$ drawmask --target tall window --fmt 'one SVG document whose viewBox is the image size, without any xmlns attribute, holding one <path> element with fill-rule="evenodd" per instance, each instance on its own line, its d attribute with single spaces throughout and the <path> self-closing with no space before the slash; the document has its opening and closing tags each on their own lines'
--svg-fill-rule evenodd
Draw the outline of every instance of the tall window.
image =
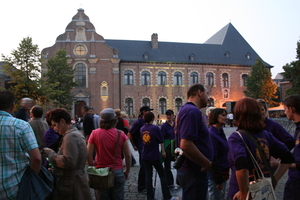
<svg viewBox="0 0 300 200">
<path fill-rule="evenodd" d="M 166 85 L 166 73 L 162 71 L 161 70 L 158 74 L 157 84 L 160 85 Z"/>
<path fill-rule="evenodd" d="M 173 85 L 182 85 L 182 74 L 179 72 L 175 72 L 174 74 L 174 78 Z"/>
<path fill-rule="evenodd" d="M 246 86 L 247 82 L 248 75 L 247 74 L 243 74 L 242 77 L 242 86 Z"/>
<path fill-rule="evenodd" d="M 78 63 L 77 65 L 76 63 L 75 70 L 75 76 L 74 74 L 75 81 L 78 85 L 77 84 L 76 88 L 85 88 L 86 86 L 86 66 L 82 63 Z"/>
<path fill-rule="evenodd" d="M 150 99 L 148 98 L 143 98 L 142 102 L 142 106 L 149 106 L 150 108 Z"/>
<path fill-rule="evenodd" d="M 133 72 L 129 70 L 128 70 L 124 72 L 124 84 L 127 85 L 133 85 Z"/>
<path fill-rule="evenodd" d="M 178 113 L 178 112 L 182 105 L 182 99 L 180 98 L 176 98 L 175 101 L 175 107 L 176 111 L 175 109 L 176 112 L 174 113 Z"/>
<path fill-rule="evenodd" d="M 164 98 L 160 98 L 159 101 L 159 113 L 161 114 L 165 114 L 166 110 L 166 99 Z"/>
<path fill-rule="evenodd" d="M 131 115 L 133 114 L 133 99 L 131 98 L 126 98 L 125 101 L 125 108 L 128 114 Z"/>
<path fill-rule="evenodd" d="M 213 86 L 214 84 L 213 79 L 214 81 L 214 77 L 213 73 L 209 72 L 206 74 L 206 82 L 208 86 Z"/>
<path fill-rule="evenodd" d="M 227 73 L 223 73 L 222 75 L 223 87 L 228 88 L 229 87 L 228 74 Z"/>
<path fill-rule="evenodd" d="M 142 85 L 150 85 L 150 73 L 147 71 L 143 71 L 142 74 Z"/>
<path fill-rule="evenodd" d="M 190 85 L 198 83 L 198 73 L 194 72 L 193 71 L 190 75 Z"/>
</svg>

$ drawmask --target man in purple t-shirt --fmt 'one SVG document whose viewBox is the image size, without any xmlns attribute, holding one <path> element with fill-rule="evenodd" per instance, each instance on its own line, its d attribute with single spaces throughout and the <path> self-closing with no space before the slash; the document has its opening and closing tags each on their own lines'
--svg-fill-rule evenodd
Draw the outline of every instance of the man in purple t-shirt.
<svg viewBox="0 0 300 200">
<path fill-rule="evenodd" d="M 300 103 L 299 105 L 300 99 L 300 95 L 290 95 L 284 99 L 282 103 L 284 107 L 286 116 L 287 115 L 288 120 L 293 120 L 296 125 L 296 129 L 294 137 L 295 139 L 295 145 L 293 153 L 296 162 L 291 165 L 290 164 L 289 174 L 288 172 L 289 177 L 286 183 L 284 193 L 284 200 L 289 199 L 299 199 L 300 181 Z"/>
<path fill-rule="evenodd" d="M 207 90 L 200 84 L 193 84 L 188 90 L 187 95 L 188 101 L 181 108 L 177 116 L 175 130 L 177 143 L 183 151 L 186 158 L 182 165 L 177 172 L 179 183 L 182 188 L 182 195 L 183 199 L 196 200 L 206 200 L 208 185 L 208 178 L 207 171 L 211 166 L 211 162 L 213 155 L 213 151 L 208 129 L 202 116 L 200 109 L 206 107 L 208 101 Z"/>
</svg>

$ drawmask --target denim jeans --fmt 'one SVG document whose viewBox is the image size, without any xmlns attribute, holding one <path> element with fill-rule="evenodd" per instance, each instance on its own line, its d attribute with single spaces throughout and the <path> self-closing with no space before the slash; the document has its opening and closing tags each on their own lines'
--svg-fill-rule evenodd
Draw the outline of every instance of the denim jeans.
<svg viewBox="0 0 300 200">
<path fill-rule="evenodd" d="M 295 181 L 290 179 L 289 177 L 287 181 L 288 182 L 286 182 L 284 191 L 284 195 L 283 199 L 286 200 L 298 200 L 299 198 L 300 182 Z"/>
<path fill-rule="evenodd" d="M 173 174 L 171 170 L 171 162 L 172 158 L 171 145 L 170 145 L 165 149 L 166 153 L 166 157 L 164 161 L 164 169 L 166 176 L 168 185 L 174 185 L 174 179 Z"/>
<path fill-rule="evenodd" d="M 180 186 L 182 187 L 182 200 L 206 200 L 208 187 L 208 173 L 206 172 L 201 172 L 199 168 L 197 171 L 186 171 L 178 170 L 177 172 Z"/>
<path fill-rule="evenodd" d="M 206 199 L 211 200 L 221 200 L 225 199 L 225 195 L 227 183 L 227 180 L 222 183 L 223 184 L 223 188 L 222 190 L 218 190 L 216 186 L 217 186 L 217 185 L 213 179 L 208 179 L 208 198 Z"/>
<path fill-rule="evenodd" d="M 164 200 L 168 200 L 172 198 L 172 196 L 168 188 L 165 173 L 160 160 L 152 161 L 145 161 L 144 159 L 143 163 L 145 167 L 146 173 L 146 180 L 147 196 L 147 200 L 152 200 L 154 199 L 153 180 L 153 165 L 156 170 L 159 176 L 161 184 L 162 192 Z"/>
<path fill-rule="evenodd" d="M 139 159 L 140 167 L 138 177 L 138 190 L 141 191 L 145 189 L 146 189 L 146 175 L 145 168 L 143 162 L 141 158 L 142 152 L 142 148 L 139 148 L 138 151 L 139 155 Z"/>
<path fill-rule="evenodd" d="M 96 199 L 99 200 L 123 200 L 124 198 L 124 193 L 125 179 L 123 169 L 117 169 L 119 170 L 114 170 L 114 187 L 104 190 L 95 190 Z"/>
</svg>

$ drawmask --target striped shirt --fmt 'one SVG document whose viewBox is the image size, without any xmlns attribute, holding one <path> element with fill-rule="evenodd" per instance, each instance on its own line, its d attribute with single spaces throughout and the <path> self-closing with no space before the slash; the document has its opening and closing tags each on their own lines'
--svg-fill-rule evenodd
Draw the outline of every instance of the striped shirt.
<svg viewBox="0 0 300 200">
<path fill-rule="evenodd" d="M 19 119 L 15 118 L 11 115 L 4 111 L 0 111 L 0 166 L 0 199 L 15 199 L 17 195 L 19 187 L 18 186 L 26 169 L 29 164 L 30 158 L 28 152 L 33 149 L 38 147 L 36 139 L 33 131 L 29 123 Z"/>
</svg>

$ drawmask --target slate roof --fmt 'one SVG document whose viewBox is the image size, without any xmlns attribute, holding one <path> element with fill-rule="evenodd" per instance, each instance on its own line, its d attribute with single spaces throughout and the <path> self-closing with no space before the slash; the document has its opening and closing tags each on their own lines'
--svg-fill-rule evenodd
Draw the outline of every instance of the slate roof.
<svg viewBox="0 0 300 200">
<path fill-rule="evenodd" d="M 119 55 L 121 62 L 167 62 L 171 63 L 204 64 L 234 65 L 252 66 L 259 56 L 241 35 L 230 22 L 203 44 L 189 43 L 161 42 L 158 41 L 158 49 L 153 49 L 151 45 L 151 41 L 120 40 L 105 39 L 107 45 L 118 49 Z M 143 57 L 146 52 L 148 55 L 148 60 Z M 189 57 L 194 54 L 194 60 L 192 61 Z M 272 66 L 265 62 L 266 66 L 271 68 Z M 229 52 L 230 57 L 226 57 L 226 52 Z M 250 59 L 246 58 L 249 54 Z"/>
</svg>

